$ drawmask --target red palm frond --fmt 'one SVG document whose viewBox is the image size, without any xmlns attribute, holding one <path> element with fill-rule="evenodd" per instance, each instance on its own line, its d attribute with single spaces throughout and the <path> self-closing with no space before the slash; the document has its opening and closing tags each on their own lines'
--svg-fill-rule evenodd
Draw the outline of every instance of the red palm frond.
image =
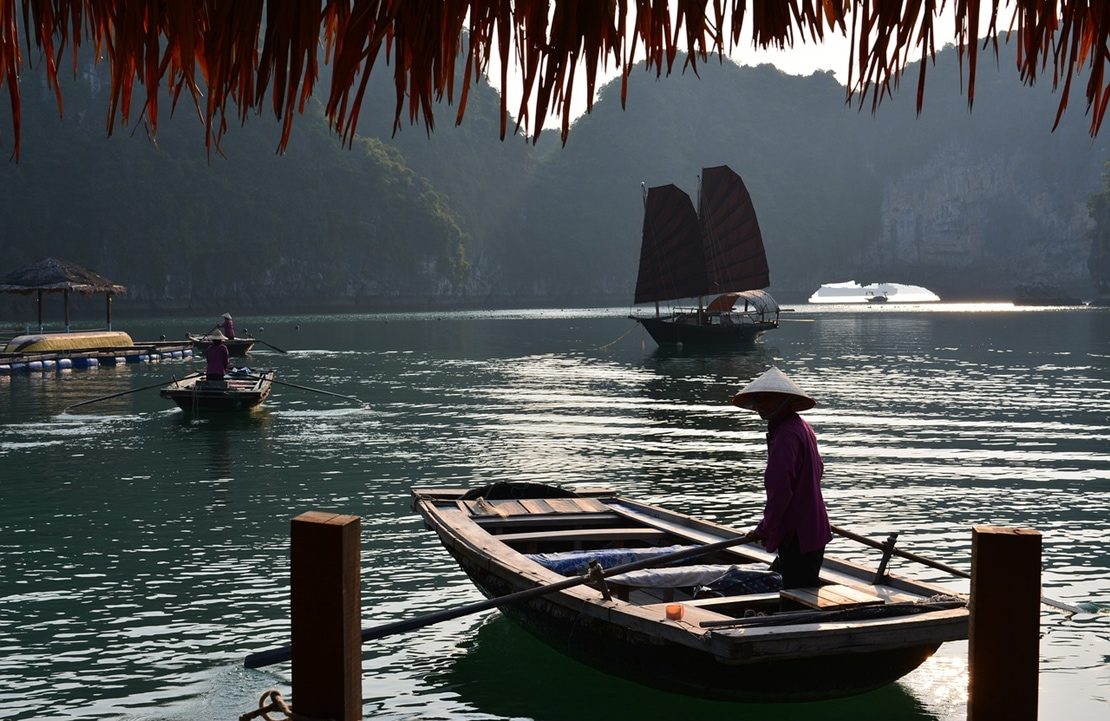
<svg viewBox="0 0 1110 721">
<path fill-rule="evenodd" d="M 391 65 L 395 92 L 395 128 L 404 116 L 433 130 L 435 101 L 458 102 L 456 123 L 462 119 L 471 85 L 479 80 L 496 51 L 502 100 L 501 136 L 505 136 L 510 63 L 517 63 L 522 101 L 517 113 L 519 127 L 541 129 L 550 113 L 561 115 L 564 142 L 569 129 L 574 82 L 581 68 L 590 104 L 600 75 L 611 63 L 622 71 L 621 103 L 626 99 L 628 74 L 641 50 L 647 69 L 670 74 L 680 50 L 693 71 L 711 55 L 740 50 L 746 31 L 755 47 L 789 49 L 797 42 L 820 42 L 831 32 L 851 37 L 848 97 L 871 102 L 873 111 L 897 86 L 908 64 L 922 60 L 917 86 L 918 110 L 923 105 L 926 62 L 935 58 L 936 23 L 946 0 L 553 0 L 142 0 L 0 0 L 0 86 L 8 92 L 15 133 L 14 157 L 18 158 L 20 130 L 19 71 L 25 66 L 20 42 L 40 49 L 48 82 L 62 108 L 58 73 L 67 52 L 76 75 L 83 42 L 92 47 L 92 62 L 106 61 L 111 70 L 107 132 L 131 122 L 132 103 L 138 103 L 140 120 L 157 134 L 159 90 L 169 91 L 175 108 L 183 92 L 189 94 L 205 124 L 210 149 L 227 130 L 228 104 L 233 104 L 241 122 L 268 106 L 283 123 L 279 151 L 287 145 L 294 121 L 316 91 L 320 56 L 333 70 L 324 106 L 331 125 L 347 143 L 353 139 L 369 78 L 381 62 Z M 1099 131 L 1110 101 L 1105 68 L 1110 60 L 1110 2 L 1014 0 L 1010 25 L 1002 34 L 1018 45 L 1017 69 L 1022 82 L 1033 83 L 1051 64 L 1053 85 L 1062 89 L 1057 120 L 1068 103 L 1073 77 L 1087 71 L 1086 96 L 1093 135 Z M 952 0 L 953 34 L 962 65 L 966 62 L 968 103 L 973 103 L 979 49 L 998 48 L 1000 1 Z"/>
</svg>

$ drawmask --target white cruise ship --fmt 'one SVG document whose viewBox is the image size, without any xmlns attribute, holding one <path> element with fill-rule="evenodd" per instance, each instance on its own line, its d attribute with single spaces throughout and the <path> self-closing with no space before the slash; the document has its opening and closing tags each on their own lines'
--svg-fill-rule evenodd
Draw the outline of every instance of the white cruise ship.
<svg viewBox="0 0 1110 721">
<path fill-rule="evenodd" d="M 812 304 L 827 303 L 879 303 L 883 302 L 912 303 L 937 302 L 941 298 L 924 287 L 894 283 L 875 283 L 863 286 L 854 281 L 846 282 L 825 284 L 809 297 L 808 302 Z"/>
</svg>

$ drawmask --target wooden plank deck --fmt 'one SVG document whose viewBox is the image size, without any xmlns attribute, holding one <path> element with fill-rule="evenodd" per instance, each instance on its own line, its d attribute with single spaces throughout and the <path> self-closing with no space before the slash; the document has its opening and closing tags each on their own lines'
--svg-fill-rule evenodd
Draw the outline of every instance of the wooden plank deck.
<svg viewBox="0 0 1110 721">
<path fill-rule="evenodd" d="M 785 589 L 780 592 L 782 598 L 812 609 L 824 611 L 874 605 L 880 605 L 885 602 L 882 598 L 858 589 L 843 585 L 828 585 L 814 588 L 805 588 Z"/>
<path fill-rule="evenodd" d="M 572 543 L 606 541 L 644 541 L 651 542 L 663 540 L 669 535 L 662 530 L 649 528 L 602 528 L 598 529 L 576 529 L 535 531 L 499 534 L 493 537 L 502 542 L 525 542 L 532 543 L 560 541 Z"/>
<path fill-rule="evenodd" d="M 604 503 L 594 498 L 561 498 L 559 499 L 495 499 L 459 500 L 459 504 L 473 517 L 494 516 L 505 518 L 513 516 L 569 514 L 578 513 L 602 513 L 609 512 L 609 507 Z"/>
</svg>

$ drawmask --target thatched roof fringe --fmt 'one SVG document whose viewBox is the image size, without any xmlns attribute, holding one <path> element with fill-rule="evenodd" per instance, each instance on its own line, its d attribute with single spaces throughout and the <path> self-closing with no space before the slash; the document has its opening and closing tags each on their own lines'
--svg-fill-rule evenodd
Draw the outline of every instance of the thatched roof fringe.
<svg viewBox="0 0 1110 721">
<path fill-rule="evenodd" d="M 917 89 L 918 111 L 922 108 L 927 60 L 935 60 L 936 22 L 946 3 L 933 0 L 728 0 L 607 0 L 234 0 L 130 0 L 22 0 L 17 11 L 15 2 L 0 2 L 0 88 L 7 86 L 14 122 L 16 159 L 20 140 L 19 70 L 24 67 L 20 41 L 33 42 L 42 52 L 48 80 L 63 105 L 56 74 L 67 50 L 75 72 L 80 45 L 88 40 L 95 57 L 110 64 L 111 88 L 107 130 L 130 122 L 134 95 L 141 94 L 140 116 L 155 134 L 159 117 L 158 90 L 164 85 L 176 103 L 183 90 L 191 96 L 206 124 L 208 148 L 217 147 L 227 127 L 227 102 L 236 104 L 242 122 L 250 111 L 262 112 L 269 93 L 271 110 L 284 122 L 279 151 L 287 145 L 295 113 L 302 113 L 318 79 L 317 50 L 322 42 L 333 71 L 326 103 L 328 121 L 347 143 L 352 140 L 369 78 L 379 60 L 392 65 L 396 96 L 395 123 L 399 124 L 407 105 L 408 120 L 434 128 L 433 101 L 459 102 L 457 122 L 465 111 L 468 89 L 487 69 L 493 51 L 500 61 L 504 138 L 509 62 L 520 64 L 523 99 L 516 115 L 526 132 L 531 122 L 537 136 L 549 112 L 561 114 L 564 143 L 569 129 L 573 83 L 581 63 L 591 102 L 599 73 L 610 62 L 623 70 L 622 103 L 627 94 L 627 75 L 641 49 L 649 71 L 671 74 L 680 47 L 694 73 L 698 63 L 741 47 L 746 29 L 755 47 L 788 49 L 798 42 L 820 42 L 831 32 L 851 38 L 848 99 L 875 107 L 897 87 L 907 63 L 922 59 Z M 1001 18 L 1002 1 L 959 0 L 953 3 L 955 40 L 962 65 L 966 62 L 968 104 L 974 103 L 975 73 L 980 49 L 998 48 L 1000 22 L 1013 31 L 1020 79 L 1030 85 L 1051 66 L 1054 87 L 1062 88 L 1057 120 L 1068 103 L 1072 80 L 1083 67 L 1090 70 L 1085 90 L 1093 135 L 1099 131 L 1110 99 L 1105 77 L 1110 54 L 1110 0 L 1017 1 L 1009 18 Z M 462 88 L 454 87 L 456 64 L 461 56 L 465 63 Z M 460 54 L 464 30 L 470 45 Z"/>
<path fill-rule="evenodd" d="M 118 295 L 127 293 L 127 287 L 115 283 L 88 269 L 68 261 L 52 258 L 45 258 L 21 267 L 0 278 L 0 292 L 27 294 L 39 292 L 58 292 L 69 291 L 87 295 L 106 293 Z"/>
</svg>

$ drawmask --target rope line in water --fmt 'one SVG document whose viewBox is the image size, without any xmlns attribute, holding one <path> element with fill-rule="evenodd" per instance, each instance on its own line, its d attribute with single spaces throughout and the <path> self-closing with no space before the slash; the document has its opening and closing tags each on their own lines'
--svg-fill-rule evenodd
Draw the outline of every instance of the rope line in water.
<svg viewBox="0 0 1110 721">
<path fill-rule="evenodd" d="M 619 337 L 612 341 L 606 344 L 599 347 L 598 350 L 608 350 L 612 346 L 617 343 L 636 329 L 640 324 L 634 322 L 634 325 L 627 331 Z"/>
</svg>

